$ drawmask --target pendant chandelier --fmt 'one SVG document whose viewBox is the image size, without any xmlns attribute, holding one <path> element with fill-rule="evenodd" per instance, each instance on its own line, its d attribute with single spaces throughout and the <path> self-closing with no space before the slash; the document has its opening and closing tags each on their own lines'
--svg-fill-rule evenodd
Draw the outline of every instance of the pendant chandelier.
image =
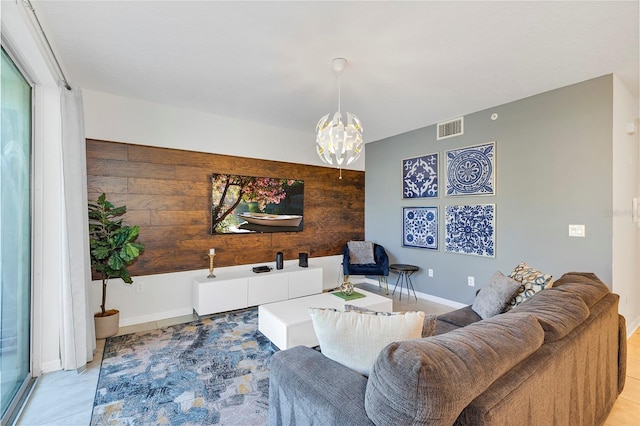
<svg viewBox="0 0 640 426">
<path fill-rule="evenodd" d="M 363 147 L 362 127 L 359 119 L 353 114 L 346 112 L 346 125 L 343 121 L 343 116 L 341 112 L 341 90 L 340 77 L 347 64 L 346 58 L 336 58 L 332 60 L 333 69 L 338 77 L 338 111 L 334 114 L 332 120 L 329 119 L 330 114 L 323 116 L 319 121 L 316 127 L 317 134 L 316 141 L 316 145 L 317 154 L 324 163 L 337 166 L 340 170 L 344 166 L 351 164 L 359 158 Z"/>
</svg>

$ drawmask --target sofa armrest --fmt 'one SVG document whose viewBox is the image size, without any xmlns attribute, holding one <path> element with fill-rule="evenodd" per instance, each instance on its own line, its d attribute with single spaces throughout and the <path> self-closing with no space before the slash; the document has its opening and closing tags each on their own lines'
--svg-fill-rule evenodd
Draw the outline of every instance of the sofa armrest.
<svg viewBox="0 0 640 426">
<path fill-rule="evenodd" d="M 269 425 L 345 425 L 373 425 L 366 415 L 364 401 L 367 379 L 358 373 L 327 358 L 318 351 L 303 346 L 299 346 L 291 349 L 275 353 L 271 359 L 269 389 Z"/>
</svg>

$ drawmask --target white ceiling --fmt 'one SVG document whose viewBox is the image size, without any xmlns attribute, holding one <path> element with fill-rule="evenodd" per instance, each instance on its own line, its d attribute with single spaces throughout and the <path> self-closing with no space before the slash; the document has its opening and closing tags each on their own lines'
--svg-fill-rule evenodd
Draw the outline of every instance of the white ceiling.
<svg viewBox="0 0 640 426">
<path fill-rule="evenodd" d="M 505 2 L 468 1 L 464 2 L 332 2 L 110 1 L 31 1 L 71 84 L 89 89 L 309 132 L 312 139 L 318 118 L 337 109 L 337 84 L 330 65 L 334 57 L 346 57 L 349 64 L 342 77 L 342 109 L 357 114 L 363 123 L 367 143 L 434 123 L 610 73 L 617 74 L 633 94 L 638 95 L 639 27 L 639 1 Z"/>
</svg>

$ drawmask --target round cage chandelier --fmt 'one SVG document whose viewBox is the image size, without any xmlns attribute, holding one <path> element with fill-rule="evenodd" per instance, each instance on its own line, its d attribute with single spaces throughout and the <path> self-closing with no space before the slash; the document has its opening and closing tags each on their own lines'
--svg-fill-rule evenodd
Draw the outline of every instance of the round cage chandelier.
<svg viewBox="0 0 640 426">
<path fill-rule="evenodd" d="M 338 111 L 333 114 L 333 118 L 329 120 L 330 113 L 322 117 L 319 121 L 316 127 L 317 134 L 316 139 L 316 146 L 317 154 L 324 163 L 337 166 L 340 170 L 344 166 L 351 164 L 359 158 L 363 147 L 363 129 L 359 119 L 356 115 L 346 112 L 346 126 L 343 120 L 343 116 L 341 110 L 341 88 L 340 77 L 346 66 L 347 62 L 345 58 L 336 58 L 332 60 L 333 70 L 337 75 L 338 83 Z M 339 177 L 342 178 L 341 172 Z"/>
</svg>

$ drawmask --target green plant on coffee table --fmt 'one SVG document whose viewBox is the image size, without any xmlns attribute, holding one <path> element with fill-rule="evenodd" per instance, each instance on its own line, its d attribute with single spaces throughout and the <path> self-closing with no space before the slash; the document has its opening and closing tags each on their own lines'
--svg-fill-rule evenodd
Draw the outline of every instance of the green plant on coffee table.
<svg viewBox="0 0 640 426">
<path fill-rule="evenodd" d="M 145 247 L 142 243 L 136 242 L 139 232 L 139 225 L 131 226 L 123 225 L 123 221 L 120 217 L 126 213 L 126 206 L 116 207 L 110 202 L 106 200 L 106 196 L 103 192 L 97 200 L 88 202 L 90 253 L 91 264 L 100 275 L 102 280 L 102 293 L 101 316 L 109 315 L 105 308 L 107 283 L 110 278 L 120 278 L 126 283 L 132 284 L 132 280 L 128 268 L 139 256 Z"/>
</svg>

